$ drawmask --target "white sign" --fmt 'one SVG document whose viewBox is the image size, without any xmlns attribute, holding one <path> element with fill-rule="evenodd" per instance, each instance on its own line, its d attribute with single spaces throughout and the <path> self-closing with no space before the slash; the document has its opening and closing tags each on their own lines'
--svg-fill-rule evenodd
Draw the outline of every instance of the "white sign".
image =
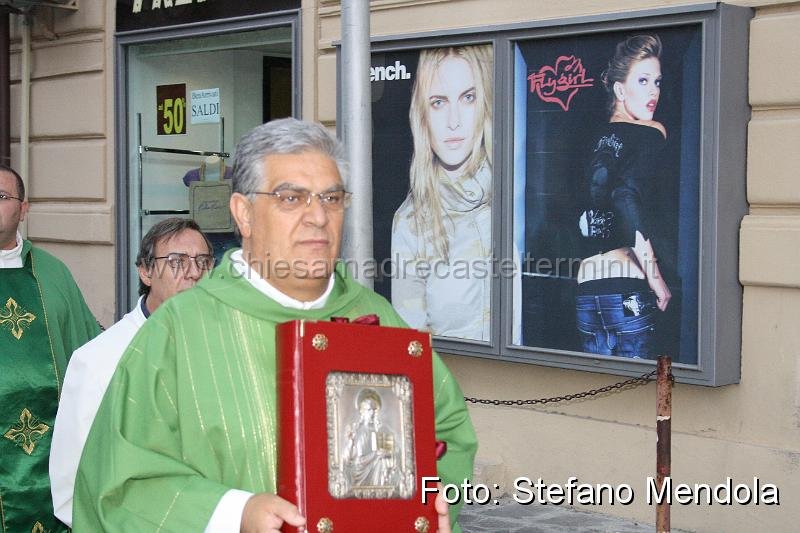
<svg viewBox="0 0 800 533">
<path fill-rule="evenodd" d="M 204 89 L 191 91 L 191 124 L 216 123 L 220 123 L 220 92 L 218 87 L 211 89 Z"/>
</svg>

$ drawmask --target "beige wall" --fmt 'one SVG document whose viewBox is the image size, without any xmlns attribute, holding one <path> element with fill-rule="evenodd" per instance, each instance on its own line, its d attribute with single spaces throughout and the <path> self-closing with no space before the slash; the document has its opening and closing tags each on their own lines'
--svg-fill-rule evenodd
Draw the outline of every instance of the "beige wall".
<svg viewBox="0 0 800 533">
<path fill-rule="evenodd" d="M 800 388 L 800 267 L 800 194 L 797 182 L 800 149 L 800 3 L 734 2 L 758 8 L 751 26 L 750 93 L 753 115 L 749 128 L 747 185 L 750 210 L 741 227 L 740 280 L 745 284 L 741 384 L 717 388 L 676 385 L 673 412 L 673 476 L 680 482 L 720 483 L 729 475 L 739 482 L 751 482 L 753 476 L 780 486 L 781 506 L 673 506 L 673 527 L 702 531 L 790 531 L 800 519 Z M 53 40 L 38 25 L 34 28 L 31 101 L 30 237 L 62 258 L 71 267 L 92 308 L 105 325 L 114 319 L 114 276 L 113 1 L 86 0 L 74 15 L 55 11 Z M 545 409 L 472 407 L 472 414 L 481 442 L 480 463 L 493 465 L 507 489 L 517 476 L 540 477 L 551 483 L 562 483 L 572 474 L 589 483 L 629 483 L 638 494 L 635 505 L 581 508 L 653 522 L 654 509 L 644 504 L 644 479 L 655 471 L 654 387 L 648 387 Z M 416 0 L 376 0 L 372 2 L 372 35 L 389 35 L 448 28 L 462 28 L 683 4 L 676 1 L 620 0 Z M 446 358 L 468 396 L 518 398 L 551 396 L 603 386 L 617 380 L 612 376 L 463 357 Z M 335 50 L 330 43 L 340 39 L 339 0 L 302 0 L 303 116 L 335 126 Z M 12 162 L 19 164 L 19 26 L 14 22 L 12 54 Z"/>
<path fill-rule="evenodd" d="M 27 181 L 31 205 L 26 234 L 32 241 L 60 257 L 70 268 L 96 317 L 105 325 L 113 323 L 115 306 L 114 208 L 113 93 L 113 11 L 104 0 L 81 1 L 78 12 L 43 9 L 32 27 L 30 107 L 30 160 Z M 20 168 L 20 94 L 22 17 L 12 15 L 11 86 L 11 106 L 12 166 Z"/>
<path fill-rule="evenodd" d="M 792 531 L 800 518 L 800 374 L 800 332 L 796 318 L 800 313 L 800 190 L 797 180 L 800 133 L 800 3 L 770 7 L 767 2 L 733 2 L 757 8 L 751 27 L 750 99 L 754 114 L 749 128 L 748 193 L 751 210 L 741 225 L 741 281 L 745 285 L 741 384 L 717 388 L 675 385 L 673 406 L 672 471 L 676 483 L 722 483 L 728 475 L 737 483 L 751 484 L 754 476 L 780 487 L 781 506 L 672 506 L 673 527 L 707 532 Z M 588 483 L 629 483 L 636 493 L 635 503 L 628 506 L 579 507 L 583 510 L 608 513 L 653 523 L 656 509 L 645 503 L 645 480 L 655 472 L 655 386 L 651 386 L 548 408 L 471 407 L 471 412 L 480 440 L 479 461 L 483 478 L 513 491 L 513 479 L 522 476 L 563 484 L 573 474 Z M 444 0 L 413 1 L 381 0 L 372 2 L 371 34 L 392 35 L 448 28 L 482 27 L 488 25 L 677 5 L 687 2 L 627 0 L 594 1 Z M 467 396 L 487 398 L 538 398 L 586 390 L 619 381 L 616 377 L 516 363 L 503 363 L 468 357 L 451 356 L 446 358 Z M 317 96 L 315 119 L 335 124 L 335 50 L 330 44 L 340 39 L 339 1 L 319 0 L 317 54 L 318 92 L 305 88 L 306 103 Z"/>
</svg>

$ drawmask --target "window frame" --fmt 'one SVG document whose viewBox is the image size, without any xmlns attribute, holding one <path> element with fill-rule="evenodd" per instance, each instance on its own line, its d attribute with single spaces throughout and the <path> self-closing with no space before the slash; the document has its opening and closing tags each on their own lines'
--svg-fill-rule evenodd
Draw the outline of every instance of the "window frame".
<svg viewBox="0 0 800 533">
<path fill-rule="evenodd" d="M 699 24 L 702 37 L 701 49 L 699 179 L 697 315 L 697 364 L 673 363 L 673 373 L 677 382 L 714 386 L 736 383 L 740 379 L 742 288 L 738 280 L 738 235 L 740 222 L 747 211 L 745 183 L 747 142 L 746 128 L 750 115 L 747 93 L 749 23 L 752 9 L 719 4 L 703 4 L 621 13 L 615 13 L 488 27 L 477 31 L 473 28 L 379 37 L 372 40 L 372 54 L 427 48 L 488 43 L 492 45 L 494 61 L 494 146 L 492 218 L 494 259 L 512 257 L 514 216 L 513 202 L 514 112 L 512 105 L 501 106 L 498 102 L 514 102 L 514 50 L 516 43 L 531 40 Z M 532 346 L 520 346 L 512 342 L 513 311 L 512 280 L 494 273 L 492 286 L 492 335 L 489 343 L 434 336 L 434 348 L 444 353 L 628 376 L 646 374 L 655 367 L 655 360 L 634 360 Z M 380 184 L 374 183 L 374 190 L 380 190 Z"/>
</svg>

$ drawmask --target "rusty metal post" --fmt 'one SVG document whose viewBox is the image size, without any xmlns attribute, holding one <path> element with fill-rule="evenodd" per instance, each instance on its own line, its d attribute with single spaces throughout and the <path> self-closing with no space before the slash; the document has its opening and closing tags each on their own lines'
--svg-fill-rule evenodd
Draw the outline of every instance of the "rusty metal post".
<svg viewBox="0 0 800 533">
<path fill-rule="evenodd" d="M 657 422 L 656 426 L 657 436 L 657 468 L 656 485 L 661 491 L 665 478 L 671 475 L 671 426 L 672 392 L 671 358 L 667 356 L 659 356 L 657 363 Z M 670 507 L 665 498 L 656 508 L 656 533 L 668 533 L 670 529 Z"/>
</svg>

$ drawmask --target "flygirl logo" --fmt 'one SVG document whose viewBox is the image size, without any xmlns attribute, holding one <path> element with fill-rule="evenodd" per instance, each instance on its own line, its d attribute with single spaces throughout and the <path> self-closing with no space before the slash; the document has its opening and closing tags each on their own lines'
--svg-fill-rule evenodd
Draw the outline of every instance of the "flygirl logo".
<svg viewBox="0 0 800 533">
<path fill-rule="evenodd" d="M 528 77 L 530 92 L 538 95 L 541 100 L 559 104 L 564 111 L 568 111 L 571 100 L 580 89 L 594 86 L 594 78 L 587 78 L 585 69 L 580 58 L 572 56 L 558 56 L 554 66 L 544 65 L 536 72 L 531 73 Z"/>
</svg>

